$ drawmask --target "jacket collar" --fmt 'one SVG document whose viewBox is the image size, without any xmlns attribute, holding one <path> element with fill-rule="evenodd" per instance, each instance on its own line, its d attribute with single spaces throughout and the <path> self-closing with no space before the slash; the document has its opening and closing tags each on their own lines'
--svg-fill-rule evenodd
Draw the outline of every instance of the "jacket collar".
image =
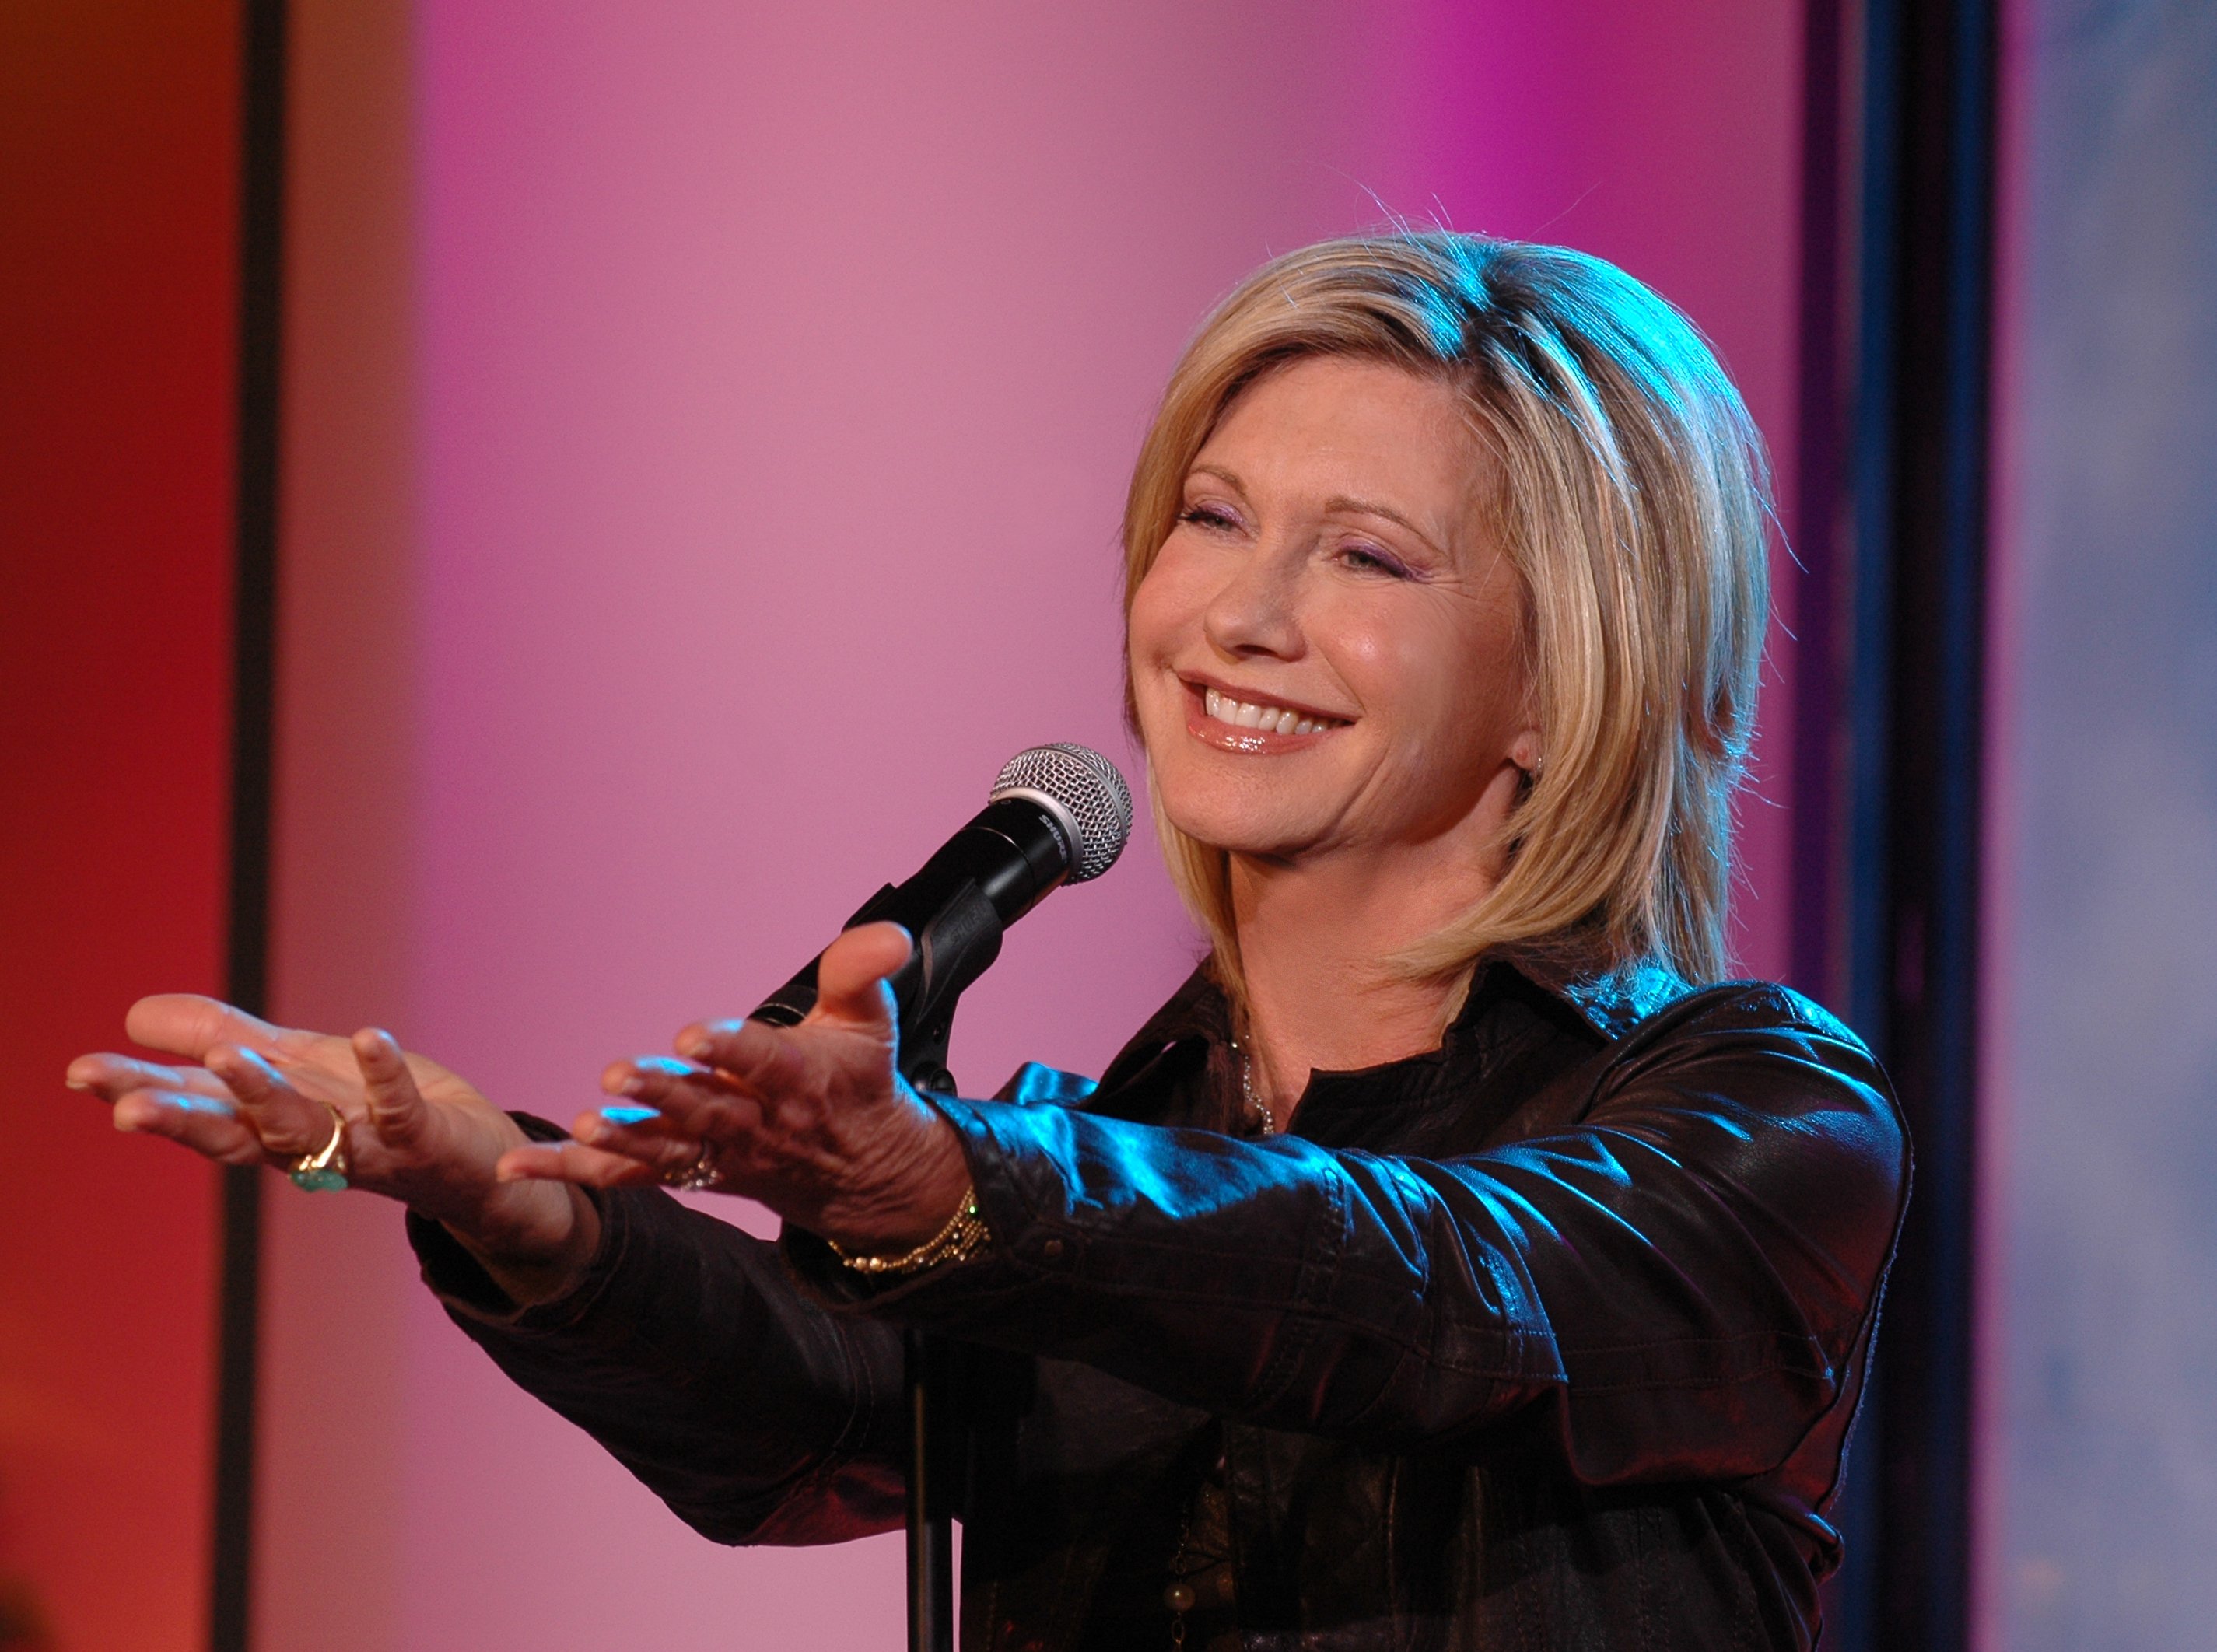
<svg viewBox="0 0 2217 1652">
<path fill-rule="evenodd" d="M 1693 989 L 1685 980 L 1660 965 L 1645 960 L 1599 970 L 1583 969 L 1562 949 L 1501 947 L 1480 958 L 1468 992 L 1438 1050 L 1407 1058 L 1410 1063 L 1436 1064 L 1470 1050 L 1489 1011 L 1505 996 L 1522 996 L 1554 1007 L 1604 1040 L 1615 1042 L 1649 1016 Z M 1192 1039 L 1212 1045 L 1230 1044 L 1232 1035 L 1231 1005 L 1205 959 L 1165 1004 L 1140 1028 L 1103 1076 L 1103 1086 L 1110 1086 L 1179 1043 Z"/>
<path fill-rule="evenodd" d="M 1668 968 L 1648 959 L 1599 969 L 1584 968 L 1541 949 L 1504 948 L 1482 960 L 1470 996 L 1477 999 L 1486 976 L 1498 971 L 1510 972 L 1572 1008 L 1589 1026 L 1611 1041 L 1620 1039 L 1637 1025 L 1693 989 L 1689 983 Z"/>
</svg>

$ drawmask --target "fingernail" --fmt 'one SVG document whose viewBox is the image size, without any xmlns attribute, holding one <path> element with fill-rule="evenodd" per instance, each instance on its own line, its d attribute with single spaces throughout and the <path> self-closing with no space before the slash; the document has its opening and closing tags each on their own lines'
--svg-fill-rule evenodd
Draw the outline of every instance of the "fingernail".
<svg viewBox="0 0 2217 1652">
<path fill-rule="evenodd" d="M 636 1105 L 610 1105 L 599 1108 L 599 1117 L 616 1125 L 631 1126 L 651 1120 L 658 1116 L 658 1110 L 650 1106 Z"/>
<path fill-rule="evenodd" d="M 703 1059 L 712 1050 L 712 1042 L 705 1033 L 689 1034 L 681 1039 L 676 1045 L 679 1053 L 688 1058 L 697 1061 Z"/>
<path fill-rule="evenodd" d="M 138 1127 L 133 1124 L 127 1121 L 120 1112 L 111 1115 L 114 1127 L 117 1131 L 123 1133 L 137 1133 Z"/>
<path fill-rule="evenodd" d="M 90 1083 L 71 1078 L 65 1078 L 65 1088 L 77 1091 L 88 1091 L 92 1088 Z"/>
</svg>

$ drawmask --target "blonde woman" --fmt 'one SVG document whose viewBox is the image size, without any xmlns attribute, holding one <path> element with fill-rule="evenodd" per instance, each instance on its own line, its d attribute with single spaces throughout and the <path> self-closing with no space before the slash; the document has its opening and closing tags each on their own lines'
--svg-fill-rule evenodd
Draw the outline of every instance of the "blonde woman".
<svg viewBox="0 0 2217 1652">
<path fill-rule="evenodd" d="M 460 1080 L 368 1031 L 349 1041 L 269 1027 L 203 999 L 151 998 L 131 1012 L 132 1035 L 203 1066 L 82 1057 L 71 1078 L 114 1100 L 119 1121 L 229 1162 L 289 1164 L 338 1138 L 355 1184 L 403 1199 L 427 1276 L 460 1324 L 518 1382 L 593 1433 L 702 1533 L 731 1543 L 833 1542 L 900 1521 L 899 1330 L 923 1326 L 959 1341 L 966 1360 L 963 1644 L 973 1649 L 1810 1647 L 1840 1539 L 1828 1518 L 1908 1179 L 1907 1144 L 1881 1075 L 1840 1024 L 1782 987 L 1723 983 L 1731 803 L 1751 730 L 1766 601 L 1763 459 L 1739 398 L 1689 324 L 1630 277 L 1578 253 L 1445 233 L 1395 233 L 1311 246 L 1259 270 L 1207 321 L 1177 369 L 1138 463 L 1126 520 L 1128 701 L 1169 864 L 1212 944 L 1207 962 L 1093 1085 L 1034 1069 L 994 1102 L 917 1094 L 897 1078 L 883 979 L 910 945 L 889 925 L 849 931 L 824 956 L 818 1012 L 791 1031 L 736 1020 L 687 1028 L 673 1057 L 619 1062 L 605 1077 L 618 1102 L 560 1130 L 497 1110 Z M 703 1181 L 775 1208 L 787 1224 L 775 1247 L 669 1200 L 662 1181 Z"/>
</svg>

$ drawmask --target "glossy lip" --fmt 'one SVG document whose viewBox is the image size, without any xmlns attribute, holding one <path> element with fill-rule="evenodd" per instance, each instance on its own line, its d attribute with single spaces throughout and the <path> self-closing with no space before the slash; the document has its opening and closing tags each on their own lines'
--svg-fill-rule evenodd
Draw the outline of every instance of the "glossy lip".
<svg viewBox="0 0 2217 1652">
<path fill-rule="evenodd" d="M 1249 755 L 1283 755 L 1303 750 L 1339 731 L 1352 721 L 1275 695 L 1241 690 L 1215 678 L 1178 674 L 1188 704 L 1187 728 L 1193 737 L 1214 749 Z M 1205 710 L 1205 690 L 1211 688 L 1238 700 L 1276 705 L 1311 718 L 1328 718 L 1337 725 L 1303 734 L 1286 734 L 1229 724 L 1210 717 Z"/>
</svg>

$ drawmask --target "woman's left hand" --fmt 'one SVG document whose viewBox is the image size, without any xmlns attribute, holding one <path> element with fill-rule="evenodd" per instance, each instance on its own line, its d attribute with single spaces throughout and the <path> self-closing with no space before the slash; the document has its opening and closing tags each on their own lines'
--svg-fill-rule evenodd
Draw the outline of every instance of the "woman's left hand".
<svg viewBox="0 0 2217 1652">
<path fill-rule="evenodd" d="M 602 1087 L 622 1101 L 579 1116 L 572 1141 L 512 1149 L 498 1162 L 502 1180 L 559 1180 L 605 1188 L 679 1181 L 698 1168 L 713 1170 L 713 1190 L 754 1199 L 800 1226 L 853 1250 L 880 1254 L 904 1250 L 930 1238 L 956 1211 L 970 1179 L 954 1131 L 897 1072 L 894 1003 L 884 980 L 908 959 L 912 942 L 899 926 L 880 922 L 846 931 L 821 955 L 817 1007 L 800 1026 L 785 1029 L 743 1020 L 692 1025 L 676 1039 L 680 1060 L 646 1057 L 611 1065 Z"/>
</svg>

